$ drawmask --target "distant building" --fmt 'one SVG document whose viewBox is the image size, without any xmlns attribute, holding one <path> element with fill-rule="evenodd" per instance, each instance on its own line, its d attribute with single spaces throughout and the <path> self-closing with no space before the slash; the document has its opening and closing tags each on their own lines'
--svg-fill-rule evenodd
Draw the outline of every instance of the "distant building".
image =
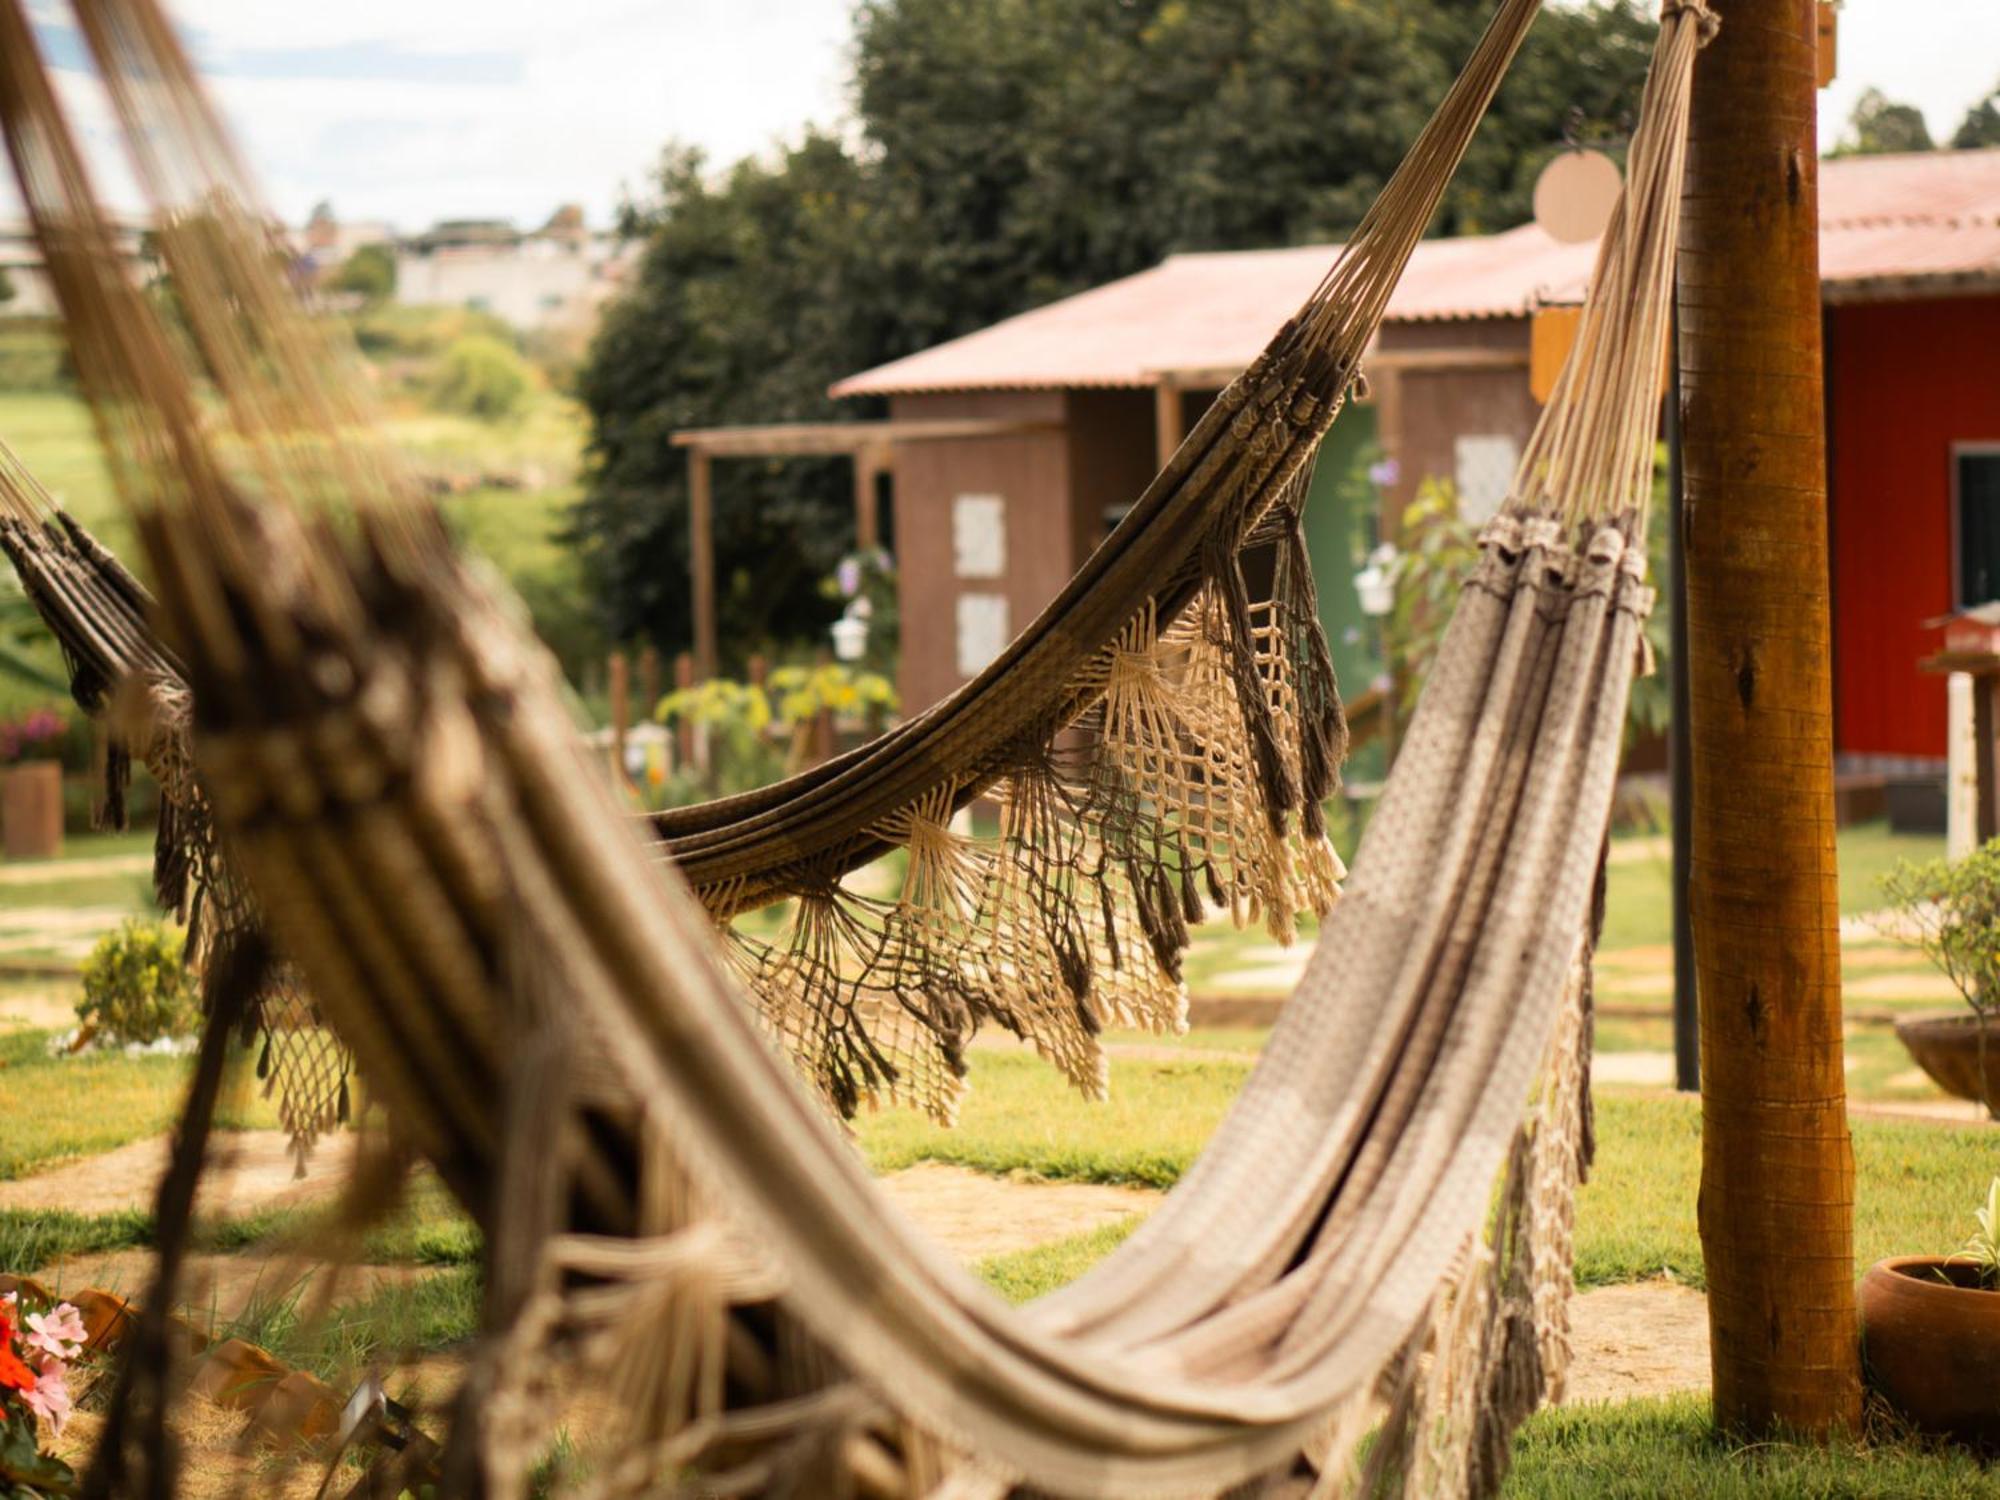
<svg viewBox="0 0 2000 1500">
<path fill-rule="evenodd" d="M 1317 283 L 1337 249 L 1326 246 L 1186 256 L 835 383 L 833 396 L 887 398 L 892 426 L 942 419 L 1016 423 L 1013 433 L 889 445 L 902 631 L 902 700 L 909 711 L 931 704 L 968 678 L 1064 584 L 1222 386 Z M 1828 160 L 1820 176 L 1836 746 L 1846 771 L 1886 774 L 1942 765 L 1946 736 L 1945 683 L 1918 668 L 1935 644 L 1924 622 L 1946 612 L 2000 600 L 2000 149 Z M 1366 684 L 1380 665 L 1353 583 L 1356 538 L 1388 530 L 1426 477 L 1453 479 L 1469 519 L 1498 505 L 1538 412 L 1539 333 L 1582 296 L 1595 248 L 1558 244 L 1532 225 L 1489 236 L 1428 240 L 1418 247 L 1366 361 L 1373 392 L 1336 423 L 1319 457 L 1307 518 L 1322 611 L 1343 681 Z"/>
<path fill-rule="evenodd" d="M 565 204 L 539 229 L 522 233 L 503 220 L 451 220 L 395 244 L 396 301 L 410 305 L 468 307 L 490 312 L 520 329 L 584 329 L 594 322 L 602 305 L 618 289 L 628 262 L 628 247 L 613 233 L 589 230 L 579 207 Z"/>
<path fill-rule="evenodd" d="M 31 225 L 24 220 L 0 220 L 0 267 L 13 291 L 10 299 L 0 305 L 0 316 L 52 317 L 59 311 Z M 151 260 L 145 249 L 142 225 L 120 221 L 113 225 L 121 255 L 131 264 L 141 268 L 141 282 L 151 280 Z"/>
<path fill-rule="evenodd" d="M 358 250 L 367 246 L 390 244 L 394 238 L 394 227 L 385 220 L 342 221 L 336 217 L 330 203 L 322 201 L 314 209 L 305 226 L 288 235 L 294 250 L 300 258 L 300 268 L 308 281 L 336 270 Z"/>
</svg>

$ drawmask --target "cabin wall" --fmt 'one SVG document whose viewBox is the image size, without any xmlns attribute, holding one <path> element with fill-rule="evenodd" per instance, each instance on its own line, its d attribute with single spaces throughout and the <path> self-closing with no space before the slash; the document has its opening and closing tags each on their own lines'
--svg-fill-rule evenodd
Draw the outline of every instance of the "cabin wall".
<svg viewBox="0 0 2000 1500">
<path fill-rule="evenodd" d="M 893 454 L 901 647 L 899 690 L 905 715 L 938 701 L 976 673 L 976 666 L 1027 625 L 1069 579 L 1078 561 L 1071 501 L 1070 443 L 1061 392 L 974 392 L 896 397 L 891 404 L 894 419 L 979 418 L 1050 423 L 1047 430 L 1002 436 L 898 443 Z M 987 530 L 997 514 L 997 546 Z"/>
<path fill-rule="evenodd" d="M 1938 648 L 1939 635 L 1922 624 L 1954 607 L 1951 449 L 1956 442 L 2000 442 L 2000 297 L 1834 306 L 1828 311 L 1826 332 L 1836 749 L 1844 755 L 1942 758 L 1946 750 L 1946 698 L 1943 678 L 1920 672 L 1918 661 Z"/>
</svg>

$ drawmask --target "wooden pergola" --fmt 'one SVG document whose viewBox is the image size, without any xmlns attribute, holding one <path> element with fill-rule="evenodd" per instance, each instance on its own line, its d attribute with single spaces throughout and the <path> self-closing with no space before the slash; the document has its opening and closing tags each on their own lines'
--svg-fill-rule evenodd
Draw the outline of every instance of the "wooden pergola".
<svg viewBox="0 0 2000 1500">
<path fill-rule="evenodd" d="M 718 651 L 711 465 L 716 458 L 778 458 L 851 456 L 854 464 L 855 539 L 857 548 L 873 547 L 880 540 L 876 502 L 878 475 L 893 472 L 893 452 L 897 444 L 1012 435 L 1047 430 L 1049 423 L 990 419 L 890 419 L 848 422 L 763 424 L 683 430 L 672 435 L 672 445 L 689 450 L 690 556 L 694 657 L 697 680 L 707 680 L 717 673 Z"/>
</svg>

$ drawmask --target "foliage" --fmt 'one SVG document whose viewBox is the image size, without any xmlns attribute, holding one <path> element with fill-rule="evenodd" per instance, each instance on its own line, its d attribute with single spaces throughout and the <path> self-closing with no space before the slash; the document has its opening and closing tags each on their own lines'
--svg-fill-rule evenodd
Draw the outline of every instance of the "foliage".
<svg viewBox="0 0 2000 1500">
<path fill-rule="evenodd" d="M 1978 1274 L 1980 1284 L 1991 1290 L 2000 1291 L 2000 1175 L 1991 1181 L 1984 1204 L 1975 1211 L 1975 1230 L 1960 1250 L 1957 1258 L 1970 1260 Z"/>
<path fill-rule="evenodd" d="M 512 338 L 507 323 L 489 312 L 465 307 L 444 307 L 386 302 L 366 308 L 351 319 L 354 336 L 361 353 L 374 360 L 419 359 L 440 355 L 454 343 L 470 336 L 486 336 L 505 343 Z"/>
<path fill-rule="evenodd" d="M 73 384 L 73 373 L 67 348 L 58 323 L 53 319 L 23 317 L 0 320 L 0 390 L 11 392 L 40 392 L 66 390 Z"/>
<path fill-rule="evenodd" d="M 669 653 L 690 645 L 687 454 L 668 441 L 676 429 L 787 419 L 824 421 L 864 414 L 825 397 L 828 381 L 914 345 L 895 335 L 890 315 L 899 290 L 882 280 L 873 251 L 875 226 L 863 166 L 835 138 L 813 135 L 769 164 L 748 160 L 712 182 L 698 153 L 674 150 L 665 155 L 653 202 L 630 210 L 627 228 L 648 240 L 628 292 L 607 308 L 575 387 L 592 420 L 586 493 L 569 526 L 611 639 L 649 639 Z M 751 654 L 788 642 L 819 640 L 836 612 L 817 590 L 851 543 L 853 490 L 850 460 L 719 460 L 712 470 L 717 606 L 721 637 L 739 669 Z"/>
<path fill-rule="evenodd" d="M 817 134 L 777 157 L 710 175 L 697 154 L 668 150 L 651 200 L 630 210 L 626 227 L 648 242 L 628 292 L 609 309 L 576 387 L 593 420 L 590 476 L 571 529 L 613 639 L 649 638 L 669 652 L 688 644 L 686 454 L 669 443 L 674 430 L 701 426 L 872 415 L 861 403 L 831 404 L 827 382 L 1156 262 L 1171 252 L 1337 239 L 1351 230 L 1428 115 L 1489 16 L 1485 0 L 1388 0 L 1374 5 L 1278 0 L 867 0 L 856 13 L 854 84 L 858 141 Z M 1500 230 L 1527 218 L 1532 183 L 1574 108 L 1589 124 L 1616 129 L 1636 101 L 1655 29 L 1649 12 L 1631 0 L 1551 10 L 1539 21 L 1445 198 L 1440 230 Z M 741 658 L 779 642 L 821 638 L 831 613 L 813 588 L 848 546 L 852 483 L 847 461 L 727 461 L 713 469 L 720 636 Z"/>
<path fill-rule="evenodd" d="M 67 718 L 55 709 L 43 706 L 11 719 L 0 721 L 0 764 L 12 765 L 35 761 L 59 759 L 70 728 Z"/>
<path fill-rule="evenodd" d="M 877 547 L 843 556 L 832 574 L 820 582 L 820 594 L 867 624 L 866 648 L 860 660 L 864 668 L 888 677 L 896 671 L 900 637 L 899 598 L 894 560 L 886 550 Z"/>
<path fill-rule="evenodd" d="M 369 244 L 357 248 L 334 272 L 327 282 L 328 290 L 358 294 L 367 303 L 383 302 L 393 296 L 396 284 L 396 271 L 394 255 L 387 245 Z"/>
<path fill-rule="evenodd" d="M 1861 94 L 1850 115 L 1848 126 L 1833 154 L 1839 156 L 1930 151 L 1935 148 L 1921 110 L 1913 105 L 1889 99 L 1878 89 L 1870 87 Z"/>
<path fill-rule="evenodd" d="M 200 1003 L 196 982 L 182 961 L 180 940 L 160 923 L 127 919 L 118 930 L 99 939 L 82 966 L 83 997 L 76 1008 L 80 1023 L 99 1038 L 120 1043 L 146 1043 L 193 1034 L 199 1027 Z"/>
<path fill-rule="evenodd" d="M 1384 623 L 1385 647 L 1405 715 L 1414 711 L 1464 581 L 1478 559 L 1476 528 L 1462 519 L 1455 487 L 1446 481 L 1425 480 L 1400 517 L 1400 549 L 1391 568 L 1396 590 L 1394 607 Z M 1644 626 L 1654 669 L 1633 682 L 1625 724 L 1625 740 L 1665 733 L 1671 713 L 1669 678 L 1670 617 L 1664 592 L 1668 571 L 1664 451 L 1657 455 L 1647 537 L 1649 575 L 1663 596 Z"/>
<path fill-rule="evenodd" d="M 17 292 L 12 279 L 5 267 L 0 267 L 0 307 L 4 307 L 8 303 L 14 300 Z"/>
<path fill-rule="evenodd" d="M 533 370 L 508 343 L 488 336 L 475 334 L 462 337 L 446 349 L 432 378 L 430 401 L 435 409 L 470 416 L 483 421 L 495 422 L 519 415 L 527 401 L 534 384 Z"/>
<path fill-rule="evenodd" d="M 2000 147 L 2000 87 L 1996 87 L 1991 93 L 1971 106 L 1952 137 L 1950 144 L 1954 149 L 1975 149 Z"/>
<path fill-rule="evenodd" d="M 1946 858 L 1900 863 L 1880 881 L 1884 898 L 1903 915 L 1895 934 L 1918 947 L 1953 984 L 1975 1012 L 1982 1017 L 2000 1013 L 2000 839 L 1993 839 L 1958 861 Z"/>
<path fill-rule="evenodd" d="M 1394 589 L 1394 604 L 1384 623 L 1386 656 L 1393 680 L 1398 684 L 1403 714 L 1414 711 L 1465 581 L 1478 560 L 1476 529 L 1462 518 L 1456 488 L 1446 480 L 1425 479 L 1401 515 L 1397 555 L 1390 567 Z"/>
<path fill-rule="evenodd" d="M 29 1308 L 15 1291 L 0 1297 L 0 1500 L 37 1500 L 38 1496 L 71 1493 L 74 1477 L 64 1462 L 40 1451 L 40 1431 L 58 1436 L 67 1422 L 73 1402 L 67 1383 L 70 1364 L 81 1354 L 87 1335 L 80 1314 L 69 1302 Z"/>
<path fill-rule="evenodd" d="M 809 666 L 785 666 L 771 672 L 763 684 L 719 678 L 667 694 L 655 708 L 655 719 L 664 724 L 696 726 L 708 735 L 707 775 L 670 784 L 666 801 L 681 803 L 753 789 L 801 768 L 810 750 L 812 727 L 820 715 L 880 717 L 897 707 L 894 686 L 883 676 L 833 661 Z"/>
</svg>

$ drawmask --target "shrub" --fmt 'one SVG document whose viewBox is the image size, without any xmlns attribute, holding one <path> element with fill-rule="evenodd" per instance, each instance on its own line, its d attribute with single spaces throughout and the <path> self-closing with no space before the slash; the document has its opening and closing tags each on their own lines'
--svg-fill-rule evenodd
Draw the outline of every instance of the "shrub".
<svg viewBox="0 0 2000 1500">
<path fill-rule="evenodd" d="M 164 1037 L 187 1036 L 198 1029 L 201 1007 L 194 978 L 181 961 L 180 940 L 160 923 L 129 919 L 117 930 L 97 942 L 82 967 L 83 998 L 76 1009 L 81 1024 L 104 1040 L 122 1043 L 150 1043 Z"/>
<path fill-rule="evenodd" d="M 0 321 L 0 391 L 39 393 L 65 391 L 73 387 L 73 376 L 66 346 L 58 324 L 50 318 L 8 318 Z"/>
<path fill-rule="evenodd" d="M 1921 862 L 1902 862 L 1880 882 L 1885 899 L 1906 918 L 1896 935 L 1920 949 L 1949 980 L 1975 1012 L 1982 1016 L 2000 1013 L 2000 839 L 1995 838 L 1958 861 L 1943 858 Z"/>
<path fill-rule="evenodd" d="M 431 403 L 437 410 L 458 413 L 486 421 L 498 421 L 518 414 L 530 394 L 533 379 L 531 367 L 505 342 L 481 335 L 470 335 L 453 343 L 442 356 L 431 387 Z"/>
</svg>

